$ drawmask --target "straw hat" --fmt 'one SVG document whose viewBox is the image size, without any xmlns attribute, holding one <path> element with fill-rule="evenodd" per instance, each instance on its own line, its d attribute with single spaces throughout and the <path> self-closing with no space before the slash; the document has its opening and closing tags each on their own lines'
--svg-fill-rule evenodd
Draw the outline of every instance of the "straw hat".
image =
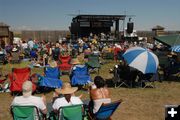
<svg viewBox="0 0 180 120">
<path fill-rule="evenodd" d="M 52 67 L 57 67 L 57 62 L 53 60 L 50 60 L 49 62 L 49 66 Z"/>
<path fill-rule="evenodd" d="M 64 84 L 63 82 L 63 85 L 61 89 L 55 89 L 55 92 L 59 94 L 71 94 L 77 91 L 79 89 L 76 87 L 71 87 L 70 83 L 65 82 Z"/>
<path fill-rule="evenodd" d="M 76 65 L 74 64 L 80 64 L 79 60 L 77 59 L 79 58 L 75 58 L 71 60 L 70 64 Z"/>
<path fill-rule="evenodd" d="M 25 81 L 22 86 L 23 95 L 24 97 L 28 97 L 31 96 L 32 92 L 32 82 L 30 81 Z"/>
</svg>

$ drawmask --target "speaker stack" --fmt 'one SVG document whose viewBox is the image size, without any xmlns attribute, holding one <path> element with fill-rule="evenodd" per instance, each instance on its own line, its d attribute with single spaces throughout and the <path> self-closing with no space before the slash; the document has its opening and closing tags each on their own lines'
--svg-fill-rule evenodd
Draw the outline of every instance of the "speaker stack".
<svg viewBox="0 0 180 120">
<path fill-rule="evenodd" d="M 132 22 L 128 22 L 127 25 L 127 33 L 131 34 L 133 31 L 134 23 Z"/>
</svg>

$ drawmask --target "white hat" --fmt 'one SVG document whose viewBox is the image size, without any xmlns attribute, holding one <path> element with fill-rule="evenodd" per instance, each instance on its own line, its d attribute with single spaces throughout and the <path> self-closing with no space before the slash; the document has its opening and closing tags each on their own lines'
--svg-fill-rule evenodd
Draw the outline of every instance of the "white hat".
<svg viewBox="0 0 180 120">
<path fill-rule="evenodd" d="M 31 96 L 32 92 L 32 82 L 30 81 L 25 81 L 22 86 L 23 95 L 24 97 L 28 97 Z"/>
<path fill-rule="evenodd" d="M 61 89 L 55 89 L 55 91 L 59 94 L 71 94 L 77 91 L 79 89 L 76 87 L 71 87 L 70 83 L 66 83 L 68 82 L 64 83 L 63 84 L 63 85 Z"/>
<path fill-rule="evenodd" d="M 14 52 L 18 50 L 17 48 L 13 48 L 12 51 Z"/>
</svg>

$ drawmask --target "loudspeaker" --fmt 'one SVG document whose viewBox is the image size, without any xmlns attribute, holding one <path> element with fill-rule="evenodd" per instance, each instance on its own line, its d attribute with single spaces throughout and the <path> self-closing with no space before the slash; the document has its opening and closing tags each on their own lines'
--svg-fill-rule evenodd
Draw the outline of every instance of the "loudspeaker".
<svg viewBox="0 0 180 120">
<path fill-rule="evenodd" d="M 134 23 L 132 22 L 128 22 L 127 25 L 127 33 L 129 33 L 129 34 L 133 32 Z"/>
<path fill-rule="evenodd" d="M 70 26 L 71 32 L 71 33 L 76 34 L 74 33 L 79 33 L 80 29 L 80 24 L 76 22 L 72 22 L 74 23 L 71 23 L 71 28 Z"/>
</svg>

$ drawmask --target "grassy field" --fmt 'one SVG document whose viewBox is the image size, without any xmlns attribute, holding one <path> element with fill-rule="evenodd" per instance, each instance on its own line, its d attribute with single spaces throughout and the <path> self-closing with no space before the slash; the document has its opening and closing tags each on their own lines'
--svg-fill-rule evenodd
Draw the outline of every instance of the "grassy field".
<svg viewBox="0 0 180 120">
<path fill-rule="evenodd" d="M 165 108 L 164 106 L 168 104 L 180 104 L 180 82 L 172 79 L 168 81 L 163 81 L 162 83 L 156 82 L 156 88 L 144 88 L 146 89 L 138 88 L 109 88 L 111 93 L 111 96 L 112 100 L 117 100 L 122 98 L 123 102 L 114 114 L 112 118 L 115 120 L 164 120 L 165 112 Z M 12 101 L 13 97 L 8 93 L 1 93 L 0 96 L 0 120 L 12 120 L 11 115 L 9 111 L 10 105 Z M 113 75 L 109 74 L 109 70 L 115 63 L 112 61 L 108 61 L 106 64 L 101 67 L 100 72 L 99 74 L 105 79 L 111 79 Z M 6 74 L 10 72 L 12 67 L 23 67 L 27 66 L 28 63 L 23 63 L 19 64 L 10 64 L 3 66 L 3 73 Z M 81 99 L 86 99 L 90 97 L 87 91 L 78 91 L 76 94 L 78 95 L 83 94 L 83 98 Z M 38 73 L 42 74 L 42 69 L 37 68 L 33 68 L 35 69 L 32 69 L 32 73 Z M 47 102 L 50 102 L 52 98 L 52 92 L 46 94 Z M 69 79 L 67 75 L 65 75 L 61 77 L 62 81 L 69 81 Z M 91 74 L 92 78 L 93 78 L 97 75 L 95 74 Z M 37 96 L 41 96 L 41 94 L 37 94 Z"/>
</svg>

